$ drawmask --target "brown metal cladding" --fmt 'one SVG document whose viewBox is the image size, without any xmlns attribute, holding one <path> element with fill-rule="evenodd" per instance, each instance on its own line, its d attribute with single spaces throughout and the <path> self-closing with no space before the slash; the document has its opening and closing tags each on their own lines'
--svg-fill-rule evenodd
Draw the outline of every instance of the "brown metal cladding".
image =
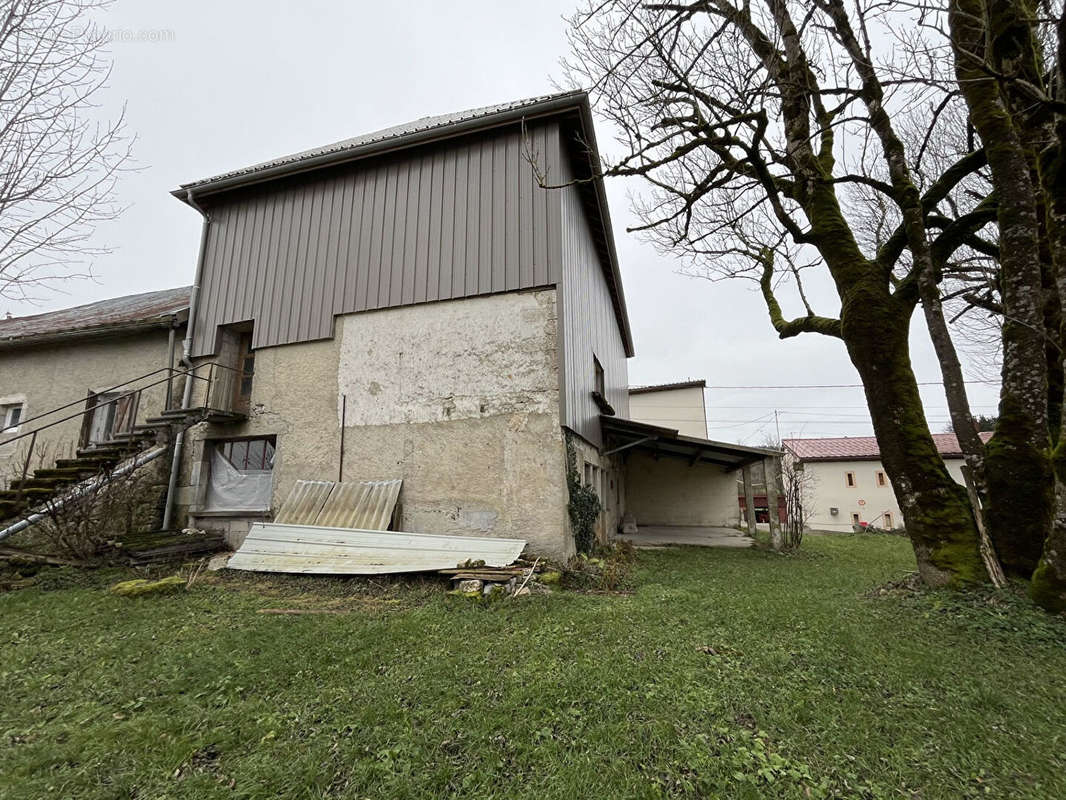
<svg viewBox="0 0 1066 800">
<path fill-rule="evenodd" d="M 220 195 L 208 205 L 210 220 L 193 353 L 198 357 L 215 353 L 218 326 L 254 319 L 254 348 L 327 338 L 333 335 L 333 318 L 339 314 L 556 284 L 561 278 L 561 208 L 564 192 L 541 188 L 523 154 L 521 129 L 518 125 Z M 530 126 L 526 132 L 551 181 L 561 173 L 560 128 L 555 121 Z"/>
</svg>

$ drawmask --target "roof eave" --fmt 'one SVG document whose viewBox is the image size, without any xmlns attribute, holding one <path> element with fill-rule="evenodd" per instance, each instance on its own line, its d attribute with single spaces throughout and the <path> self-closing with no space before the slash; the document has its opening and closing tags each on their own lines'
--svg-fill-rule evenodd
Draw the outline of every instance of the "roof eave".
<svg viewBox="0 0 1066 800">
<path fill-rule="evenodd" d="M 188 310 L 184 309 L 177 312 L 160 316 L 152 319 L 82 328 L 46 332 L 4 339 L 0 338 L 0 350 L 12 350 L 21 348 L 73 341 L 136 334 L 147 330 L 158 329 L 165 330 L 174 327 L 179 327 L 187 322 Z"/>
<path fill-rule="evenodd" d="M 187 204 L 190 191 L 198 198 L 327 167 L 338 165 L 391 151 L 399 150 L 469 134 L 531 118 L 555 114 L 568 110 L 580 110 L 585 92 L 576 91 L 517 108 L 509 109 L 466 120 L 331 152 L 321 154 L 253 171 L 212 180 L 182 184 L 170 193 Z"/>
</svg>

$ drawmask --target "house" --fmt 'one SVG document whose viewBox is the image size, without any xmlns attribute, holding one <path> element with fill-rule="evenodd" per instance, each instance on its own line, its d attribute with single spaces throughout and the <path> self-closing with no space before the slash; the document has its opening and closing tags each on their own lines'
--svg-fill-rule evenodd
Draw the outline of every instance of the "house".
<svg viewBox="0 0 1066 800">
<path fill-rule="evenodd" d="M 708 438 L 705 399 L 706 381 L 701 379 L 656 385 L 633 386 L 629 388 L 630 417 L 634 420 L 677 428 L 683 435 Z"/>
<path fill-rule="evenodd" d="M 847 531 L 866 525 L 884 529 L 902 528 L 904 521 L 892 485 L 881 463 L 876 437 L 841 437 L 835 438 L 788 439 L 783 441 L 786 456 L 803 474 L 802 482 L 805 508 L 808 514 L 807 527 L 814 530 Z M 951 433 L 933 434 L 933 439 L 949 473 L 956 482 L 963 484 L 962 468 L 965 462 L 956 436 Z M 988 441 L 992 433 L 980 433 L 982 440 Z"/>
<path fill-rule="evenodd" d="M 167 407 L 182 389 L 168 370 L 177 363 L 188 317 L 189 286 L 175 289 L 138 294 L 25 317 L 0 319 L 0 487 L 21 474 L 33 438 L 30 468 L 41 466 L 41 462 L 72 454 L 76 448 L 105 442 L 116 432 L 144 421 L 152 410 Z M 133 395 L 115 387 L 138 378 L 133 384 L 144 389 L 139 407 L 132 406 Z M 37 437 L 15 436 L 38 429 Z"/>
<path fill-rule="evenodd" d="M 523 538 L 536 553 L 563 559 L 575 551 L 568 513 L 568 474 L 595 489 L 603 507 L 596 533 L 602 542 L 612 537 L 627 512 L 641 524 L 734 525 L 738 519 L 733 472 L 775 453 L 718 442 L 631 419 L 627 364 L 634 350 L 588 100 L 584 92 L 570 92 L 420 120 L 182 185 L 172 194 L 202 216 L 203 226 L 182 351 L 183 369 L 194 372 L 168 410 L 155 420 L 182 420 L 174 439 L 166 523 L 222 532 L 237 546 L 253 522 L 269 519 L 300 481 L 403 480 L 392 528 L 421 533 Z"/>
</svg>

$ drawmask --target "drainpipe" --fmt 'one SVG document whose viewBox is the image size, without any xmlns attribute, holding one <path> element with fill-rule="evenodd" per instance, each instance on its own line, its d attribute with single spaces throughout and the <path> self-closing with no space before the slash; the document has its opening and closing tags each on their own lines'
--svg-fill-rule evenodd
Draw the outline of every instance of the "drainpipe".
<svg viewBox="0 0 1066 800">
<path fill-rule="evenodd" d="M 188 319 L 186 325 L 186 335 L 183 341 L 182 364 L 188 373 L 192 368 L 191 353 L 195 323 L 204 264 L 208 231 L 211 222 L 209 214 L 196 202 L 191 189 L 187 193 L 187 203 L 200 213 L 203 219 L 197 265 L 193 284 L 190 295 Z M 167 531 L 172 523 L 177 481 L 180 472 L 185 430 L 184 426 L 175 437 L 171 467 L 165 504 L 162 528 Z M 189 373 L 185 380 L 181 409 L 189 409 L 192 401 L 193 379 Z"/>
</svg>

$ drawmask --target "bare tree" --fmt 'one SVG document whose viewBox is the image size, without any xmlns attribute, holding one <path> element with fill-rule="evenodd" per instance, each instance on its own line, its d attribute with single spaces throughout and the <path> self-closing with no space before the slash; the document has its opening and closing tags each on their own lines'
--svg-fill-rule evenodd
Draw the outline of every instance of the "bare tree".
<svg viewBox="0 0 1066 800">
<path fill-rule="evenodd" d="M 115 179 L 130 158 L 130 143 L 123 135 L 123 113 L 110 123 L 94 122 L 95 102 L 109 78 L 110 62 L 105 51 L 107 33 L 93 21 L 93 15 L 109 4 L 108 0 L 9 0 L 0 9 L 0 297 L 21 299 L 36 289 L 66 278 L 90 275 L 92 257 L 106 251 L 90 242 L 96 224 L 114 218 L 120 210 L 114 201 Z"/>
<path fill-rule="evenodd" d="M 885 467 L 894 484 L 923 578 L 932 585 L 984 580 L 976 527 L 965 491 L 951 479 L 933 443 L 910 363 L 908 337 L 911 316 L 921 300 L 934 337 L 946 336 L 938 288 L 943 264 L 993 217 L 981 198 L 960 198 L 959 187 L 987 165 L 981 148 L 967 146 L 936 170 L 905 146 L 907 131 L 943 118 L 943 88 L 929 77 L 922 40 L 909 40 L 899 59 L 877 52 L 875 41 L 893 41 L 914 27 L 913 7 L 902 3 L 844 4 L 843 0 L 662 3 L 637 0 L 592 0 L 571 21 L 572 59 L 566 63 L 570 80 L 590 87 L 598 110 L 616 126 L 626 153 L 604 174 L 638 177 L 650 186 L 649 198 L 637 205 L 643 223 L 636 228 L 665 250 L 685 255 L 694 268 L 714 278 L 745 278 L 758 282 L 774 330 L 783 338 L 812 333 L 841 340 L 862 379 Z M 860 188 L 893 213 L 882 217 L 879 247 L 864 247 L 857 232 L 862 222 L 853 200 Z M 828 314 L 815 312 L 804 280 L 816 269 L 830 279 L 840 304 Z M 961 369 L 944 376 L 962 390 Z M 800 306 L 799 315 L 786 316 L 783 301 Z M 957 90 L 946 103 L 959 103 Z"/>
</svg>

